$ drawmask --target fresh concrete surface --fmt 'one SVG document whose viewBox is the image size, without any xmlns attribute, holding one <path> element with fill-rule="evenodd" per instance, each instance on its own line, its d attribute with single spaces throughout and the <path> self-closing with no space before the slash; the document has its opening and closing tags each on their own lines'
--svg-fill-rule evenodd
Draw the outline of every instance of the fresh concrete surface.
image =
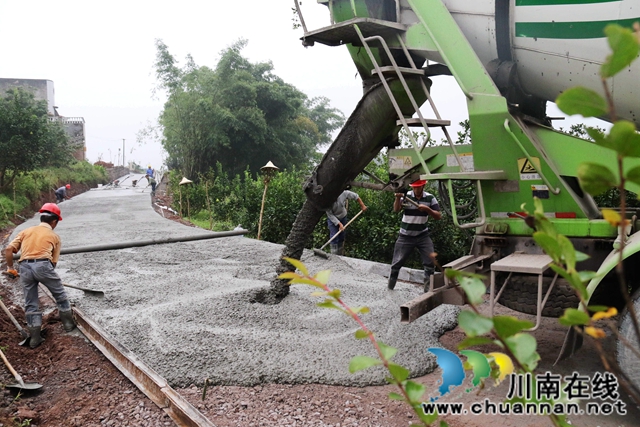
<svg viewBox="0 0 640 427">
<path fill-rule="evenodd" d="M 80 291 L 68 289 L 72 301 L 174 386 L 201 385 L 207 377 L 212 384 L 254 385 L 260 383 L 317 383 L 361 386 L 385 383 L 382 369 L 374 368 L 353 375 L 348 372 L 349 360 L 356 355 L 376 356 L 368 340 L 356 340 L 353 335 L 358 328 L 354 321 L 339 311 L 316 307 L 322 298 L 310 296 L 316 288 L 300 285 L 292 287 L 290 295 L 277 305 L 250 303 L 250 296 L 258 289 L 268 287 L 283 246 L 244 237 L 227 237 L 210 240 L 62 256 L 57 268 L 64 283 L 105 290 L 105 298 L 86 296 Z M 458 307 L 442 306 L 410 325 L 400 324 L 400 305 L 420 295 L 422 289 L 399 281 L 395 291 L 387 291 L 385 278 L 371 272 L 365 261 L 353 262 L 341 257 L 320 258 L 305 250 L 302 260 L 313 273 L 327 269 L 332 271 L 329 286 L 341 289 L 344 301 L 353 306 L 368 306 L 372 311 L 361 317 L 378 339 L 399 349 L 394 361 L 410 369 L 412 376 L 422 375 L 435 369 L 435 358 L 427 353 L 427 347 L 439 346 L 438 336 L 456 325 Z M 60 204 L 63 220 L 56 229 L 66 248 L 78 246 L 201 234 L 209 231 L 190 227 L 162 218 L 151 207 L 149 190 L 127 187 L 115 189 L 96 189 Z M 37 216 L 17 228 L 16 232 L 39 221 Z"/>
</svg>

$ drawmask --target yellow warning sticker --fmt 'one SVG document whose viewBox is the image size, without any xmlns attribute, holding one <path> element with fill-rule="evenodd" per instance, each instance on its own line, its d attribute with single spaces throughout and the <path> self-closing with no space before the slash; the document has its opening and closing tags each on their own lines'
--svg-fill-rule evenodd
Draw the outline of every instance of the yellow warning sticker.
<svg viewBox="0 0 640 427">
<path fill-rule="evenodd" d="M 520 176 L 520 180 L 540 180 L 541 178 L 537 171 L 540 170 L 540 163 L 539 158 L 535 157 L 531 157 L 532 162 L 526 158 L 522 158 L 518 159 L 518 168 Z"/>
<path fill-rule="evenodd" d="M 389 168 L 392 169 L 406 170 L 411 168 L 413 165 L 412 158 L 409 156 L 390 156 L 389 159 Z"/>
</svg>

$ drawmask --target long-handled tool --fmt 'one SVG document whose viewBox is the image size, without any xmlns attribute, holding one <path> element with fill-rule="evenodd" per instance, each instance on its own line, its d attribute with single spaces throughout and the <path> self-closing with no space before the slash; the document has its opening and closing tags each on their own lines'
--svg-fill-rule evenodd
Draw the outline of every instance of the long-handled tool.
<svg viewBox="0 0 640 427">
<path fill-rule="evenodd" d="M 22 378 L 14 369 L 7 359 L 2 351 L 0 349 L 0 356 L 3 360 L 5 364 L 14 377 L 18 384 L 5 385 L 5 387 L 10 388 L 14 388 L 26 390 L 34 390 L 42 388 L 42 384 L 32 383 L 25 383 Z"/>
<path fill-rule="evenodd" d="M 333 241 L 341 233 L 356 219 L 365 211 L 361 210 L 341 229 L 329 240 L 319 249 L 313 249 L 314 255 L 319 256 L 326 259 L 328 257 L 327 253 L 322 250 Z"/>
<path fill-rule="evenodd" d="M 25 331 L 17 321 L 15 318 L 2 301 L 0 298 L 0 307 L 8 316 L 12 322 L 16 327 L 19 331 L 22 337 L 25 341 L 22 342 L 29 342 L 27 341 L 30 337 L 29 334 Z"/>
<path fill-rule="evenodd" d="M 407 202 L 415 206 L 415 207 L 419 207 L 420 205 L 420 204 L 411 199 L 410 199 L 407 197 L 402 198 L 404 199 L 403 203 L 407 203 Z"/>
<path fill-rule="evenodd" d="M 71 288 L 80 290 L 89 294 L 97 296 L 104 296 L 104 291 L 85 288 L 64 283 L 63 282 L 63 286 Z"/>
</svg>

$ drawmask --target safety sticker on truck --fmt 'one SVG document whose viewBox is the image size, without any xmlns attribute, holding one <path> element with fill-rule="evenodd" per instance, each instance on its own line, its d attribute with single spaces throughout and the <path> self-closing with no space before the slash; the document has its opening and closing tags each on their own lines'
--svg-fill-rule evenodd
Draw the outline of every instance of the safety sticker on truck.
<svg viewBox="0 0 640 427">
<path fill-rule="evenodd" d="M 540 180 L 541 178 L 537 171 L 540 170 L 540 162 L 538 157 L 532 157 L 530 162 L 528 158 L 522 158 L 518 159 L 518 168 L 520 176 L 520 180 Z"/>
<path fill-rule="evenodd" d="M 474 167 L 473 154 L 471 153 L 459 153 L 460 160 L 462 164 L 465 171 L 475 171 Z M 449 154 L 446 156 L 447 166 L 450 167 L 458 167 L 458 162 L 454 154 Z"/>
<path fill-rule="evenodd" d="M 532 195 L 533 197 L 537 197 L 540 199 L 549 199 L 549 190 L 548 186 L 544 185 L 531 185 Z"/>
<path fill-rule="evenodd" d="M 406 170 L 412 168 L 413 164 L 411 156 L 390 156 L 389 159 L 389 169 L 395 169 Z"/>
</svg>

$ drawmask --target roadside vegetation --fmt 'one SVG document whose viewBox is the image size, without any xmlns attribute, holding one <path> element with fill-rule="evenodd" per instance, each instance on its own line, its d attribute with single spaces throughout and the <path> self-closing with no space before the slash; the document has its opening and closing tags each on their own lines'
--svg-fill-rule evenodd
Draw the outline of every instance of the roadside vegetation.
<svg viewBox="0 0 640 427">
<path fill-rule="evenodd" d="M 67 135 L 59 122 L 51 121 L 47 113 L 46 101 L 37 101 L 30 92 L 19 88 L 8 91 L 0 97 L 0 166 L 0 228 L 10 227 L 35 210 L 44 201 L 55 201 L 54 190 L 69 182 L 73 188 L 72 193 L 80 189 L 84 190 L 99 183 L 107 183 L 106 169 L 73 159 L 72 153 L 79 148 L 71 144 Z"/>
</svg>

